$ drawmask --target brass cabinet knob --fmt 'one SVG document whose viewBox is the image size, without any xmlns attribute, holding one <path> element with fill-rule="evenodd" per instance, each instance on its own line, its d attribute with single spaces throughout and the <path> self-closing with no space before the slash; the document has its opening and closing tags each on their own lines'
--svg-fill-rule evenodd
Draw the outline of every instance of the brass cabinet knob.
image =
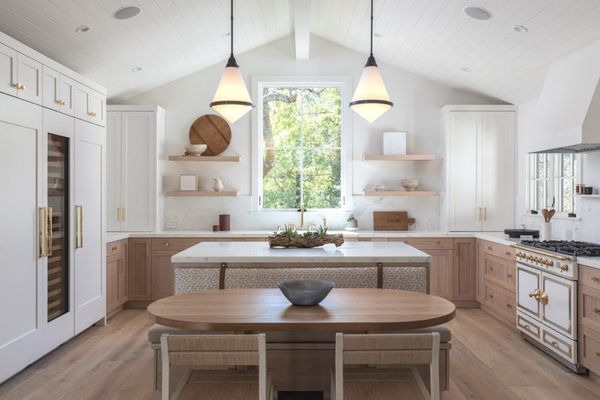
<svg viewBox="0 0 600 400">
<path fill-rule="evenodd" d="M 507 308 L 512 309 L 512 305 L 510 304 L 506 304 Z"/>
<path fill-rule="evenodd" d="M 569 269 L 567 264 L 564 264 L 560 266 L 560 271 L 563 272 L 567 272 L 568 270 Z"/>
<path fill-rule="evenodd" d="M 512 274 L 507 274 L 507 278 L 512 278 L 513 277 Z"/>
<path fill-rule="evenodd" d="M 539 289 L 535 289 L 532 293 L 529 293 L 529 297 L 531 298 L 535 298 L 538 302 L 541 294 L 541 291 Z"/>
<path fill-rule="evenodd" d="M 94 112 L 88 112 L 88 116 L 95 117 L 96 117 L 97 114 Z"/>
<path fill-rule="evenodd" d="M 600 278 L 597 277 L 595 276 L 591 278 L 592 281 L 596 283 L 600 283 Z"/>
<path fill-rule="evenodd" d="M 600 352 L 595 352 L 594 355 L 596 357 L 600 357 Z"/>
<path fill-rule="evenodd" d="M 169 247 L 170 243 L 169 245 L 169 242 L 164 242 L 164 246 L 167 247 Z"/>
<path fill-rule="evenodd" d="M 544 305 L 547 305 L 549 300 L 549 298 L 548 293 L 544 292 L 539 296 L 538 301 L 540 302 Z"/>
<path fill-rule="evenodd" d="M 12 84 L 12 86 L 16 88 L 18 90 L 25 90 L 26 88 L 27 87 L 23 84 L 17 83 L 16 84 Z"/>
<path fill-rule="evenodd" d="M 553 345 L 551 346 L 558 347 L 559 347 L 559 343 L 557 341 L 553 341 L 551 344 Z"/>
</svg>

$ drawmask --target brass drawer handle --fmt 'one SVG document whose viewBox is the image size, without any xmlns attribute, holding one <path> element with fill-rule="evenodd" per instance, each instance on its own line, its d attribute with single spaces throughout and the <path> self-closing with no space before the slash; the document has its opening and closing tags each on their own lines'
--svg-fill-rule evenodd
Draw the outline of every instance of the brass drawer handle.
<svg viewBox="0 0 600 400">
<path fill-rule="evenodd" d="M 494 269 L 493 267 L 489 267 L 489 271 L 492 271 L 493 273 Z"/>
<path fill-rule="evenodd" d="M 508 307 L 506 308 L 512 309 L 512 305 L 510 304 L 505 305 Z"/>
<path fill-rule="evenodd" d="M 558 348 L 559 347 L 559 343 L 557 341 L 554 341 L 550 344 L 553 346 Z"/>
<path fill-rule="evenodd" d="M 594 308 L 593 311 L 593 313 L 598 314 L 600 314 L 600 309 L 596 308 Z"/>
<path fill-rule="evenodd" d="M 512 278 L 513 277 L 512 274 L 507 274 L 507 278 Z"/>
<path fill-rule="evenodd" d="M 488 250 L 491 251 L 493 250 L 493 247 L 489 246 L 488 245 Z"/>
<path fill-rule="evenodd" d="M 489 296 L 488 294 L 489 298 L 492 298 L 493 300 L 494 296 L 495 295 L 490 294 Z"/>
<path fill-rule="evenodd" d="M 600 351 L 599 353 L 598 351 L 594 353 L 595 358 L 596 357 L 600 357 Z"/>
<path fill-rule="evenodd" d="M 117 247 L 112 247 L 112 251 L 116 251 L 117 249 Z"/>
<path fill-rule="evenodd" d="M 592 281 L 596 283 L 600 283 L 600 278 L 595 276 L 591 278 Z"/>
</svg>

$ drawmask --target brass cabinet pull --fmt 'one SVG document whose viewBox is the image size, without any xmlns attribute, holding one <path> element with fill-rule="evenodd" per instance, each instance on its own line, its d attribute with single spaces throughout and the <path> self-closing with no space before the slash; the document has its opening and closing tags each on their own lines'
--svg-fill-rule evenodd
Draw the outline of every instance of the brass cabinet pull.
<svg viewBox="0 0 600 400">
<path fill-rule="evenodd" d="M 116 217 L 117 221 L 121 221 L 120 212 L 121 208 L 120 210 L 120 207 L 117 207 L 116 212 Z"/>
<path fill-rule="evenodd" d="M 17 83 L 12 85 L 14 87 L 18 90 L 25 90 L 26 88 L 27 87 L 23 84 Z"/>
<path fill-rule="evenodd" d="M 600 352 L 595 352 L 594 355 L 596 357 L 600 357 Z"/>
<path fill-rule="evenodd" d="M 95 117 L 96 117 L 97 113 L 96 115 L 96 112 L 88 112 L 88 116 Z"/>
<path fill-rule="evenodd" d="M 536 301 L 539 301 L 541 293 L 542 292 L 538 289 L 536 289 L 531 293 L 529 293 L 529 297 L 531 298 L 535 298 Z"/>
<path fill-rule="evenodd" d="M 47 236 L 48 246 L 47 255 L 52 257 L 53 253 L 53 233 L 52 229 L 53 219 L 53 208 L 48 206 L 47 210 L 48 226 L 47 225 L 48 232 Z"/>
<path fill-rule="evenodd" d="M 513 277 L 512 274 L 507 274 L 507 278 L 512 278 Z"/>
<path fill-rule="evenodd" d="M 538 300 L 540 302 L 544 305 L 547 305 L 549 300 L 549 298 L 548 293 L 544 292 L 540 295 L 540 296 Z"/>
<path fill-rule="evenodd" d="M 59 99 L 55 100 L 55 102 L 56 104 L 63 105 L 63 106 L 66 105 L 66 101 L 61 99 Z"/>
<path fill-rule="evenodd" d="M 485 207 L 483 207 L 483 220 L 486 221 L 487 219 L 487 208 Z"/>
<path fill-rule="evenodd" d="M 593 311 L 593 313 L 598 314 L 600 314 L 600 309 L 596 308 L 594 308 Z"/>
<path fill-rule="evenodd" d="M 597 277 L 595 276 L 591 278 L 592 281 L 596 283 L 600 283 L 600 278 Z"/>
<path fill-rule="evenodd" d="M 512 305 L 510 304 L 506 304 L 507 308 L 512 309 Z"/>
<path fill-rule="evenodd" d="M 126 217 L 125 208 L 121 208 L 121 219 L 122 217 L 121 221 L 125 221 L 126 219 Z"/>
<path fill-rule="evenodd" d="M 79 249 L 83 248 L 83 206 L 81 205 L 77 205 L 75 206 L 76 218 L 76 236 L 75 249 Z"/>
<path fill-rule="evenodd" d="M 38 212 L 38 258 L 42 258 L 47 256 L 47 245 L 48 247 L 47 234 L 48 230 L 47 225 L 48 221 L 47 216 L 47 207 L 39 207 Z"/>
</svg>

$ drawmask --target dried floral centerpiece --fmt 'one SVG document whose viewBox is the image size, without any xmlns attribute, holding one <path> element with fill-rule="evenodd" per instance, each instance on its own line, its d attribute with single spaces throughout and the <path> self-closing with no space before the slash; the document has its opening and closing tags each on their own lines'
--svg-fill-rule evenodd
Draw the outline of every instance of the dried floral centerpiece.
<svg viewBox="0 0 600 400">
<path fill-rule="evenodd" d="M 318 231 L 309 231 L 302 233 L 297 232 L 293 226 L 287 226 L 287 224 L 282 232 L 274 232 L 273 235 L 269 236 L 269 244 L 271 248 L 279 247 L 284 248 L 312 248 L 332 243 L 337 247 L 341 246 L 344 243 L 343 234 L 327 234 L 327 227 L 319 226 Z"/>
</svg>

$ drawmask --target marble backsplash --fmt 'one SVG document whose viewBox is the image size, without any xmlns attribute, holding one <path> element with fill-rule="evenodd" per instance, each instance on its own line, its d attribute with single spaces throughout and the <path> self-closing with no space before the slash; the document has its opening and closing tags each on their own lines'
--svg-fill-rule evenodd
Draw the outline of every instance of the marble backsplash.
<svg viewBox="0 0 600 400">
<path fill-rule="evenodd" d="M 168 197 L 165 200 L 165 230 L 211 230 L 213 224 L 218 224 L 218 214 L 231 214 L 231 230 L 274 230 L 279 225 L 289 224 L 300 225 L 300 212 L 256 211 L 251 211 L 252 196 L 239 196 L 241 197 L 203 198 Z M 348 211 L 335 211 L 329 212 L 311 211 L 305 212 L 305 225 L 320 225 L 323 218 L 327 219 L 328 226 L 333 230 L 343 229 L 346 224 L 346 220 L 351 213 L 357 218 L 360 230 L 373 230 L 372 211 L 395 211 L 408 210 L 409 216 L 416 219 L 416 224 L 409 229 L 431 231 L 440 229 L 440 197 L 409 198 L 387 197 L 373 197 L 353 196 L 353 208 Z"/>
</svg>

